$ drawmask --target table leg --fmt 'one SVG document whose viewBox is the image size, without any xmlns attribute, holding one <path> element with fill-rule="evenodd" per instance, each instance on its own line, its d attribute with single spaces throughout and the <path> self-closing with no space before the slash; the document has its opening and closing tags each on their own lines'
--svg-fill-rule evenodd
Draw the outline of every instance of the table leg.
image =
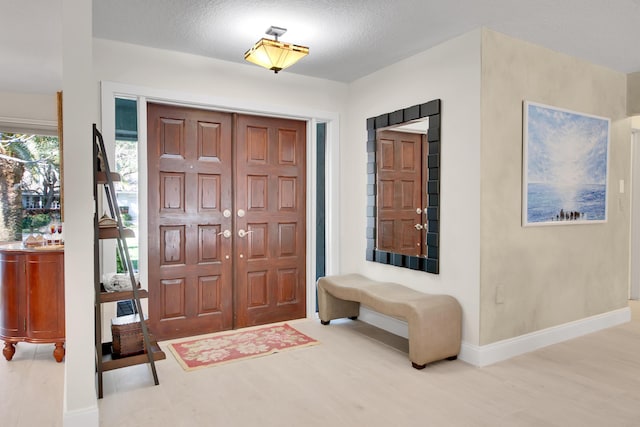
<svg viewBox="0 0 640 427">
<path fill-rule="evenodd" d="M 64 342 L 56 342 L 55 344 L 55 348 L 53 352 L 53 355 L 56 361 L 59 363 L 64 359 L 65 353 Z"/>
<path fill-rule="evenodd" d="M 7 361 L 11 361 L 13 356 L 15 353 L 15 344 L 9 341 L 5 341 L 5 345 L 3 350 L 3 354 Z"/>
</svg>

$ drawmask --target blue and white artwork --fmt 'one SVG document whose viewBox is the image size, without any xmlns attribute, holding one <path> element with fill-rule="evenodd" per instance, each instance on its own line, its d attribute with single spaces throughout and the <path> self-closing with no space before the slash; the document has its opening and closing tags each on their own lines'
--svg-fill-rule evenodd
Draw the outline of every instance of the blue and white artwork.
<svg viewBox="0 0 640 427">
<path fill-rule="evenodd" d="M 582 223 L 605 222 L 607 218 L 607 180 L 610 119 L 583 114 L 525 101 L 524 108 L 524 164 L 523 225 L 562 225 Z"/>
</svg>

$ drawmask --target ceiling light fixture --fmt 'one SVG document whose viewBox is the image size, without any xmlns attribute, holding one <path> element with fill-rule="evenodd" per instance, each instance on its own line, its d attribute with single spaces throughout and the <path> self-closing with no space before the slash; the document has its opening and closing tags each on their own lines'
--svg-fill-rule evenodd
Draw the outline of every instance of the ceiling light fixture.
<svg viewBox="0 0 640 427">
<path fill-rule="evenodd" d="M 274 71 L 276 73 L 292 65 L 310 52 L 308 47 L 296 45 L 279 41 L 278 37 L 282 36 L 287 30 L 284 28 L 272 26 L 267 29 L 266 34 L 274 36 L 275 40 L 263 38 L 254 44 L 254 46 L 245 53 L 245 60 Z"/>
</svg>

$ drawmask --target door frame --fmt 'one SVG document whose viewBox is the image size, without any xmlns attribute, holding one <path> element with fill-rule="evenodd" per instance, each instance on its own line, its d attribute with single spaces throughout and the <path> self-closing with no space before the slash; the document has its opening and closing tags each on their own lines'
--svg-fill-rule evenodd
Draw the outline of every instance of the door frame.
<svg viewBox="0 0 640 427">
<path fill-rule="evenodd" d="M 139 174 L 139 270 L 142 286 L 146 288 L 148 281 L 148 240 L 147 227 L 148 223 L 147 206 L 148 197 L 147 190 L 147 124 L 146 104 L 150 102 L 230 112 L 303 120 L 307 121 L 306 187 L 307 207 L 306 218 L 307 228 L 306 251 L 306 308 L 307 318 L 317 318 L 315 285 L 316 263 L 316 220 L 317 156 L 316 152 L 317 142 L 316 128 L 317 123 L 326 123 L 325 208 L 326 215 L 325 234 L 326 274 L 330 275 L 339 273 L 339 198 L 331 195 L 339 195 L 339 113 L 291 106 L 274 105 L 175 91 L 105 81 L 101 81 L 101 122 L 102 132 L 109 151 L 114 150 L 115 132 L 115 97 L 136 99 L 138 112 Z"/>
<path fill-rule="evenodd" d="M 629 292 L 629 299 L 634 300 L 640 299 L 640 144 L 640 129 L 636 129 L 632 128 L 631 143 L 631 196 L 631 213 L 630 236 L 630 269 Z"/>
</svg>

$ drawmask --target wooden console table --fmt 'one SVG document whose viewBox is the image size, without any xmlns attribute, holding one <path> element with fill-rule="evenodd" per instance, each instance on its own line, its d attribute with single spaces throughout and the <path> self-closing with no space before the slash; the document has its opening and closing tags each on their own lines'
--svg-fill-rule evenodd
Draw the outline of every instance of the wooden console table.
<svg viewBox="0 0 640 427">
<path fill-rule="evenodd" d="M 24 248 L 20 242 L 7 244 L 0 245 L 0 337 L 5 343 L 3 351 L 6 360 L 10 361 L 15 353 L 15 346 L 17 342 L 46 343 L 55 343 L 53 354 L 57 362 L 61 362 L 65 354 L 64 344 L 65 340 L 64 273 L 64 246 Z"/>
</svg>

